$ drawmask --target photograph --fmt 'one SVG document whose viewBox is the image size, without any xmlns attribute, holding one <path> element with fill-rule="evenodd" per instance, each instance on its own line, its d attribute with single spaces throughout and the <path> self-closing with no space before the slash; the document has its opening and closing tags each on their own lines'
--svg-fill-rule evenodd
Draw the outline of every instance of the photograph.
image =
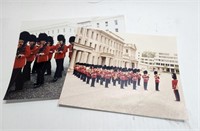
<svg viewBox="0 0 200 131">
<path fill-rule="evenodd" d="M 54 99 L 59 99 L 62 89 L 65 78 L 69 64 L 71 61 L 75 37 L 77 31 L 77 27 L 90 27 L 97 28 L 105 30 L 111 30 L 115 32 L 124 32 L 125 28 L 124 15 L 115 15 L 117 16 L 112 16 L 80 18 L 72 18 L 56 20 L 51 20 L 25 21 L 21 24 L 21 28 L 19 36 L 18 45 L 16 41 L 16 54 L 10 80 L 7 91 L 5 95 L 4 99 L 10 102 L 15 101 L 37 100 Z M 107 22 L 107 26 L 102 25 Z"/>
<path fill-rule="evenodd" d="M 136 34 L 121 33 L 108 30 L 103 30 L 95 28 L 82 27 L 78 27 L 73 48 L 73 52 L 62 91 L 59 101 L 59 106 L 76 107 L 86 109 L 111 112 L 134 115 L 144 116 L 183 121 L 187 119 L 187 118 L 183 93 L 180 76 L 177 49 L 177 42 L 175 36 L 171 36 Z"/>
</svg>

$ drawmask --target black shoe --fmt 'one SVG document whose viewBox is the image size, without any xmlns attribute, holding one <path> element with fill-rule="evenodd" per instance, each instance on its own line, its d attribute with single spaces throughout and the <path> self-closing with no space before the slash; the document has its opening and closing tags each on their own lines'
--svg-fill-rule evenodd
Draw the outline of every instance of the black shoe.
<svg viewBox="0 0 200 131">
<path fill-rule="evenodd" d="M 35 84 L 33 88 L 38 88 L 43 84 Z"/>
<path fill-rule="evenodd" d="M 54 82 L 55 82 L 59 79 L 57 78 L 55 78 L 51 81 Z"/>
</svg>

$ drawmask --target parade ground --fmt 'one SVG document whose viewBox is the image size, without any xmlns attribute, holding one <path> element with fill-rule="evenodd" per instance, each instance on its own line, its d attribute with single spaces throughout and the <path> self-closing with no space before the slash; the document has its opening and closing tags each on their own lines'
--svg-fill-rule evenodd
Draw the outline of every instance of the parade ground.
<svg viewBox="0 0 200 131">
<path fill-rule="evenodd" d="M 91 79 L 89 84 L 87 84 L 72 74 L 72 72 L 68 72 L 65 80 L 64 85 L 59 102 L 60 106 L 77 107 L 87 109 L 91 109 L 104 111 L 121 113 L 153 117 L 176 120 L 183 120 L 187 119 L 186 111 L 184 102 L 184 98 L 179 75 L 178 76 L 179 84 L 180 102 L 175 101 L 175 96 L 171 86 L 171 82 L 172 78 L 170 73 L 161 73 L 160 78 L 160 83 L 159 87 L 160 91 L 155 91 L 154 81 L 154 77 L 153 72 L 149 72 L 150 76 L 148 87 L 147 91 L 144 90 L 143 85 L 143 81 L 141 78 L 141 86 L 137 86 L 137 90 L 133 90 L 132 84 L 124 88 L 126 89 L 120 89 L 120 85 L 113 86 L 112 81 L 108 87 L 110 88 L 105 88 L 105 82 L 103 86 L 98 83 L 95 83 L 95 87 L 90 87 L 91 83 Z"/>
</svg>

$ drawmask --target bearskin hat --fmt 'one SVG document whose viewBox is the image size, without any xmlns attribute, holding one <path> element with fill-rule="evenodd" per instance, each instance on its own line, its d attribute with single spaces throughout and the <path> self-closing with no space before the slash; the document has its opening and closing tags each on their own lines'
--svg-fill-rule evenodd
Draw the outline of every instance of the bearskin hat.
<svg viewBox="0 0 200 131">
<path fill-rule="evenodd" d="M 48 36 L 47 35 L 46 33 L 40 33 L 38 38 L 40 42 L 41 41 L 47 41 Z"/>
<path fill-rule="evenodd" d="M 35 35 L 31 34 L 29 40 L 30 41 L 37 42 L 37 39 Z"/>
<path fill-rule="evenodd" d="M 172 77 L 175 81 L 177 78 L 177 77 L 175 73 L 172 73 Z"/>
<path fill-rule="evenodd" d="M 65 44 L 65 39 L 64 35 L 61 35 L 61 34 L 57 36 L 57 40 L 59 41 L 63 41 Z"/>
<path fill-rule="evenodd" d="M 71 36 L 69 39 L 69 43 L 71 43 L 75 42 L 75 36 Z"/>
<path fill-rule="evenodd" d="M 50 42 L 51 47 L 54 43 L 53 37 L 49 36 L 48 35 L 47 42 Z"/>
<path fill-rule="evenodd" d="M 146 70 L 142 72 L 145 74 L 148 74 L 148 71 Z"/>
<path fill-rule="evenodd" d="M 156 71 L 154 71 L 154 75 L 158 74 L 158 72 Z"/>
<path fill-rule="evenodd" d="M 27 43 L 29 41 L 30 37 L 30 33 L 26 31 L 24 31 L 20 33 L 20 35 L 19 39 L 24 41 L 24 43 Z"/>
</svg>

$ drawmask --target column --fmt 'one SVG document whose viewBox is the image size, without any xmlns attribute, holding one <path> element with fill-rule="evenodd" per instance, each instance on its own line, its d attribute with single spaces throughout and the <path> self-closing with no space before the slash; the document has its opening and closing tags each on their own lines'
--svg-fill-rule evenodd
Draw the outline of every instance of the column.
<svg viewBox="0 0 200 131">
<path fill-rule="evenodd" d="M 98 60 L 98 65 L 102 65 L 102 57 L 99 57 Z"/>
<path fill-rule="evenodd" d="M 82 62 L 82 63 L 86 63 L 88 58 L 88 52 L 84 52 L 82 56 L 84 57 L 81 58 Z"/>
<path fill-rule="evenodd" d="M 99 57 L 95 56 L 94 57 L 93 63 L 94 62 L 93 64 L 97 65 L 98 61 L 98 58 Z"/>
<path fill-rule="evenodd" d="M 109 66 L 110 58 L 108 57 L 106 57 L 106 60 L 105 65 L 108 66 Z"/>
<path fill-rule="evenodd" d="M 76 61 L 74 62 L 80 62 L 80 60 L 82 52 L 80 51 L 78 51 Z"/>
<path fill-rule="evenodd" d="M 72 58 L 70 62 L 69 68 L 71 71 L 74 67 L 75 61 L 77 50 L 74 49 L 73 52 Z"/>
<path fill-rule="evenodd" d="M 93 54 L 89 53 L 87 62 L 88 64 L 92 64 L 92 55 Z"/>
</svg>

